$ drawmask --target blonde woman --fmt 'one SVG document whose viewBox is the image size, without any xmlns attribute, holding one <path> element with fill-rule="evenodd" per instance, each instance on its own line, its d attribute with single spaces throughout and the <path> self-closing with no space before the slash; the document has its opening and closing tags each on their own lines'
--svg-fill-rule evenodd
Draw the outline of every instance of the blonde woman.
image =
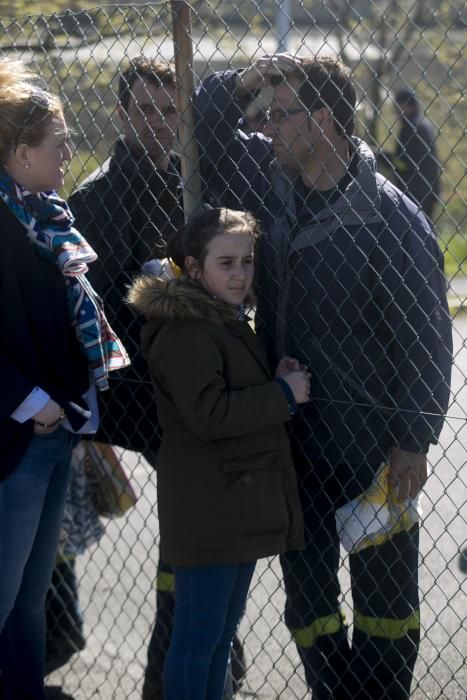
<svg viewBox="0 0 467 700">
<path fill-rule="evenodd" d="M 108 370 L 126 365 L 126 353 L 107 323 L 99 301 L 85 277 L 87 266 L 97 256 L 75 228 L 69 208 L 54 192 L 63 185 L 64 170 L 71 155 L 69 136 L 60 99 L 39 86 L 37 79 L 22 63 L 0 60 L 0 379 L 2 392 L 0 430 L 0 690 L 6 699 L 42 700 L 45 633 L 45 600 L 53 569 L 70 466 L 71 452 L 79 433 L 95 431 L 97 426 L 96 391 L 106 389 Z"/>
</svg>

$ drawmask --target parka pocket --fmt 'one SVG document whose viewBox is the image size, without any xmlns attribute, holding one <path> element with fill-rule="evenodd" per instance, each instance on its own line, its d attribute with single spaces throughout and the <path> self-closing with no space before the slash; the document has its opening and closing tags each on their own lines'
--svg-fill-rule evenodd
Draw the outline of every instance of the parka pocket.
<svg viewBox="0 0 467 700">
<path fill-rule="evenodd" d="M 243 451 L 236 453 L 227 454 L 223 456 L 220 462 L 221 468 L 225 473 L 249 470 L 262 469 L 276 467 L 280 467 L 281 463 L 278 451 L 271 449 L 265 449 L 254 452 L 250 451 Z"/>
<path fill-rule="evenodd" d="M 255 452 L 247 451 L 229 454 L 224 456 L 220 462 L 221 469 L 226 475 L 227 480 L 226 487 L 228 490 L 236 486 L 240 487 L 252 487 L 258 480 L 256 472 L 259 470 L 278 470 L 281 464 L 277 450 L 267 449 L 263 449 Z"/>
</svg>

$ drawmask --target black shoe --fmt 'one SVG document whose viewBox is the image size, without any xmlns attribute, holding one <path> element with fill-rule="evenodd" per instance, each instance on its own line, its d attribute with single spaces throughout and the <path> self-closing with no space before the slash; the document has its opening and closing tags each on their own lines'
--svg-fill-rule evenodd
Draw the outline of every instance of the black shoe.
<svg viewBox="0 0 467 700">
<path fill-rule="evenodd" d="M 234 694 L 239 691 L 245 679 L 247 670 L 243 645 L 237 636 L 235 636 L 232 645 L 231 658 L 232 680 Z"/>
<path fill-rule="evenodd" d="M 69 651 L 59 655 L 55 656 L 46 660 L 44 672 L 45 677 L 67 664 L 77 651 Z M 0 699 L 1 700 L 1 695 Z"/>
<path fill-rule="evenodd" d="M 142 694 L 142 700 L 163 700 L 163 690 L 160 682 L 153 682 L 147 674 L 144 679 Z"/>
<path fill-rule="evenodd" d="M 84 638 L 81 634 L 78 629 L 69 628 L 67 635 L 54 637 L 47 636 L 46 652 L 45 673 L 46 676 L 66 664 L 71 659 L 73 655 L 85 648 L 86 642 Z"/>
</svg>

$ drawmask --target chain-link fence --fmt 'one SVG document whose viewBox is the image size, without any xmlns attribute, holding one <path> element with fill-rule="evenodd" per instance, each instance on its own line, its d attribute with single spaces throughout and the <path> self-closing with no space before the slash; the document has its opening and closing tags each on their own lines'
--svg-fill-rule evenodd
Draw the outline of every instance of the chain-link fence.
<svg viewBox="0 0 467 700">
<path fill-rule="evenodd" d="M 70 201 L 79 227 L 100 255 L 91 278 L 107 304 L 108 313 L 134 359 L 132 371 L 114 382 L 104 418 L 109 441 L 134 448 L 116 450 L 140 495 L 136 505 L 119 518 L 93 520 L 82 530 L 83 471 L 76 467 L 67 515 L 67 542 L 58 559 L 48 605 L 48 684 L 76 699 L 141 697 L 157 601 L 161 612 L 152 638 L 144 698 L 158 698 L 157 681 L 171 626 L 174 584 L 171 568 L 158 564 L 159 531 L 155 472 L 150 465 L 157 450 L 151 404 L 152 388 L 138 348 L 140 323 L 122 301 L 126 288 L 147 260 L 158 257 L 161 243 L 183 220 L 183 193 L 177 171 L 182 167 L 185 188 L 194 193 L 199 172 L 207 201 L 254 210 L 269 235 L 285 224 L 276 202 L 289 202 L 290 187 L 275 192 L 267 161 L 257 162 L 267 143 L 260 132 L 272 138 L 276 154 L 294 174 L 306 187 L 293 202 L 295 223 L 288 235 L 311 230 L 321 208 L 307 196 L 306 189 L 323 192 L 331 209 L 336 181 L 328 176 L 336 166 L 329 154 L 312 182 L 289 159 L 303 157 L 307 134 L 325 129 L 326 103 L 277 95 L 282 82 L 267 79 L 238 87 L 239 77 L 227 70 L 261 66 L 261 57 L 284 51 L 304 57 L 336 55 L 351 68 L 357 92 L 355 132 L 375 153 L 379 171 L 411 197 L 433 222 L 444 261 L 453 332 L 454 356 L 451 396 L 439 442 L 429 450 L 430 475 L 422 500 L 420 579 L 420 647 L 412 684 L 412 698 L 464 698 L 467 686 L 465 629 L 467 557 L 466 389 L 467 363 L 465 304 L 467 298 L 466 141 L 465 136 L 466 10 L 461 0 L 355 0 L 192 2 L 190 31 L 182 3 L 118 4 L 7 19 L 11 9 L 3 7 L 0 54 L 24 58 L 64 100 L 68 125 L 73 130 L 74 152 L 65 188 L 68 196 L 88 177 L 92 179 Z M 359 262 L 344 239 L 338 257 L 331 245 L 322 249 L 323 237 L 296 245 L 289 261 L 303 293 L 290 302 L 294 281 L 274 279 L 274 263 L 261 273 L 267 297 L 293 347 L 311 362 L 312 385 L 332 393 L 327 398 L 349 430 L 343 441 L 358 447 L 367 427 L 374 441 L 386 434 L 388 415 L 375 429 L 369 412 L 352 413 L 352 405 L 377 411 L 392 391 L 365 379 L 407 365 L 408 416 L 417 413 L 417 385 L 423 382 L 432 429 L 436 433 L 436 396 L 446 379 L 424 374 L 424 368 L 438 359 L 445 341 L 436 323 L 436 259 L 418 230 L 415 249 L 406 248 L 409 265 L 398 270 L 398 282 L 391 279 L 398 253 L 375 218 L 361 223 L 374 243 L 365 254 L 365 241 L 358 242 Z M 301 625 L 289 620 L 296 643 L 284 622 L 285 596 L 281 566 L 276 557 L 259 562 L 235 644 L 232 667 L 239 697 L 302 698 L 310 696 L 303 664 L 328 634 L 333 615 L 320 613 L 310 599 Z M 410 592 L 407 573 L 402 571 L 383 604 L 399 631 L 385 621 L 361 614 L 362 578 L 381 574 L 365 553 L 352 568 L 342 548 L 339 599 L 346 621 L 344 636 L 368 635 L 366 674 L 377 665 L 372 649 L 405 657 L 409 666 L 418 630 L 408 646 L 397 649 L 419 612 L 401 614 Z M 163 85 L 163 99 L 153 84 L 140 95 L 132 84 L 125 105 L 119 80 L 129 58 L 141 56 L 171 61 L 177 53 L 179 80 L 185 87 L 181 116 L 174 112 L 170 82 Z M 333 407 L 302 421 L 310 432 L 297 438 L 302 450 L 332 455 Z M 191 132 L 191 96 L 186 93 L 191 80 L 203 85 L 195 114 L 201 121 L 197 154 Z M 394 228 L 411 228 L 413 215 L 400 200 L 391 210 Z M 355 150 L 337 158 L 337 171 L 358 180 Z M 403 679 L 393 685 L 367 691 L 367 698 L 403 697 Z M 158 160 L 177 129 L 182 157 Z M 404 303 L 399 290 L 408 288 L 413 270 L 418 276 L 416 302 Z M 408 322 L 410 338 L 404 348 L 390 324 Z M 413 312 L 424 298 L 429 308 L 420 327 Z M 361 462 L 375 460 L 374 443 L 361 447 Z M 178 18 L 179 44 L 174 47 L 172 10 Z M 373 251 L 377 235 L 385 258 L 384 264 Z M 295 136 L 289 141 L 284 131 L 296 118 Z M 420 249 L 431 259 L 431 268 L 422 268 Z M 382 202 L 370 199 L 370 211 L 381 213 Z M 90 175 L 110 157 L 106 172 Z M 335 210 L 334 219 L 347 222 L 345 211 Z M 325 538 L 321 541 L 324 567 L 328 566 Z M 406 418 L 404 435 L 411 437 L 412 421 Z M 150 160 L 163 165 L 156 171 L 147 167 Z M 319 251 L 318 259 L 309 258 L 310 246 Z M 131 143 L 141 144 L 132 155 L 126 149 Z M 327 438 L 312 439 L 321 429 Z M 336 228 L 325 235 L 334 242 Z M 333 375 L 329 386 L 320 378 Z M 316 404 L 324 400 L 316 389 Z M 406 352 L 404 363 L 396 352 Z"/>
</svg>

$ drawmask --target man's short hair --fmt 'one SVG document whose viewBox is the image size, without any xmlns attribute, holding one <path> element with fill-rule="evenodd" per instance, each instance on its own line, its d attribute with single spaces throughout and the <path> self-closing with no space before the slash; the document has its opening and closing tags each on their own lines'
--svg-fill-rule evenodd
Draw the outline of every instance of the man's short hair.
<svg viewBox="0 0 467 700">
<path fill-rule="evenodd" d="M 350 68 L 334 57 L 324 57 L 302 58 L 301 65 L 296 67 L 296 71 L 287 74 L 287 79 L 299 80 L 298 97 L 306 108 L 313 110 L 324 107 L 330 110 L 338 135 L 352 136 L 354 128 L 356 99 L 356 93 Z"/>
<path fill-rule="evenodd" d="M 129 64 L 120 76 L 118 94 L 119 101 L 124 110 L 127 111 L 129 106 L 131 95 L 131 88 L 137 79 L 141 78 L 157 87 L 165 86 L 176 87 L 177 83 L 175 69 L 174 65 L 166 62 L 158 58 L 150 59 L 143 56 L 130 59 Z"/>
</svg>

